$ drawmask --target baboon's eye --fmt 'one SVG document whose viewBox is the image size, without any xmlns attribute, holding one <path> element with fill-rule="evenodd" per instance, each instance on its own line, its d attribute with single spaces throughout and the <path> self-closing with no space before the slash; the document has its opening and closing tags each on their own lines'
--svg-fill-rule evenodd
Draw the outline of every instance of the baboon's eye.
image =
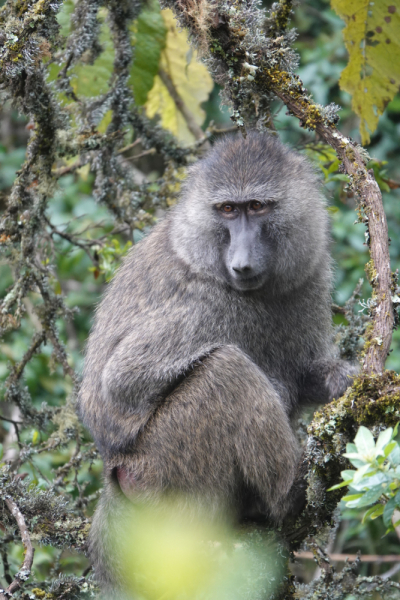
<svg viewBox="0 0 400 600">
<path fill-rule="evenodd" d="M 260 210 L 263 206 L 263 205 L 260 201 L 254 200 L 250 202 L 249 206 L 251 210 L 256 211 Z"/>
<path fill-rule="evenodd" d="M 227 214 L 231 213 L 235 210 L 234 209 L 233 205 L 227 204 L 221 206 L 221 211 Z"/>
</svg>

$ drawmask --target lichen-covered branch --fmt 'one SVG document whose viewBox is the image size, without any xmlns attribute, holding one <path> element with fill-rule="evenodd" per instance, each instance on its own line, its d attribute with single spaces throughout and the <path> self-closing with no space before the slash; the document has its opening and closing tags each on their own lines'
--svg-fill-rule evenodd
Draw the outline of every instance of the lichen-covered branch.
<svg viewBox="0 0 400 600">
<path fill-rule="evenodd" d="M 17 504 L 10 497 L 6 497 L 4 501 L 13 516 L 17 522 L 25 552 L 25 557 L 22 566 L 7 589 L 8 590 L 0 590 L 0 600 L 5 600 L 22 586 L 25 581 L 29 578 L 33 562 L 34 554 L 34 549 L 32 545 L 27 526 L 23 515 L 19 509 Z"/>
</svg>

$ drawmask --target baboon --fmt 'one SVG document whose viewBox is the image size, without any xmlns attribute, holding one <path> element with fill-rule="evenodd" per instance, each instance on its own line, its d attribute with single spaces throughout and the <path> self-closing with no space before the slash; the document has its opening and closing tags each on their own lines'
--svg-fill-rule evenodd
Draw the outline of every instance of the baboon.
<svg viewBox="0 0 400 600">
<path fill-rule="evenodd" d="M 212 508 L 224 506 L 239 520 L 264 517 L 276 525 L 303 505 L 304 497 L 295 482 L 300 450 L 290 423 L 296 410 L 310 402 L 323 403 L 342 396 L 357 368 L 339 359 L 332 343 L 331 294 L 332 278 L 328 215 L 317 177 L 305 158 L 281 144 L 276 137 L 253 132 L 246 137 L 228 137 L 215 145 L 208 155 L 190 168 L 180 201 L 141 243 L 132 249 L 110 285 L 98 309 L 87 347 L 85 370 L 79 398 L 79 412 L 94 437 L 104 461 L 105 490 L 93 520 L 90 547 L 97 576 L 105 586 L 115 583 L 117 568 L 109 554 L 107 517 L 117 515 L 123 504 L 140 499 L 154 504 L 171 492 L 180 492 Z"/>
</svg>

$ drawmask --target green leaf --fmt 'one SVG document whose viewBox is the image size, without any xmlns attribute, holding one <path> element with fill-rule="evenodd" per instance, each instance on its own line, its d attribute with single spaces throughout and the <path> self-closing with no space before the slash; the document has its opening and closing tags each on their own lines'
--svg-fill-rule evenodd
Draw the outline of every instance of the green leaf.
<svg viewBox="0 0 400 600">
<path fill-rule="evenodd" d="M 359 453 L 363 455 L 368 455 L 372 452 L 370 451 L 375 449 L 375 444 L 373 436 L 371 432 L 365 426 L 360 426 L 355 439 L 355 444 Z"/>
<path fill-rule="evenodd" d="M 154 83 L 154 79 L 158 72 L 161 53 L 165 46 L 166 42 L 167 29 L 162 16 L 158 2 L 154 0 L 144 7 L 139 16 L 136 23 L 135 48 L 135 54 L 130 73 L 130 83 L 133 87 L 136 104 L 141 105 L 146 104 L 148 93 L 152 88 Z"/>
<path fill-rule="evenodd" d="M 391 498 L 386 504 L 384 508 L 383 515 L 383 520 L 384 524 L 386 527 L 390 526 L 392 517 L 396 506 L 395 498 Z"/>
<path fill-rule="evenodd" d="M 393 524 L 393 528 L 395 528 L 399 526 L 400 524 L 400 519 Z"/>
<path fill-rule="evenodd" d="M 74 91 L 77 96 L 91 97 L 103 94 L 108 91 L 110 76 L 113 70 L 114 56 L 114 49 L 111 38 L 109 27 L 104 23 L 101 28 L 100 40 L 104 50 L 91 66 L 83 63 L 75 65 L 71 70 L 72 77 L 71 80 L 71 85 Z"/>
<path fill-rule="evenodd" d="M 355 476 L 356 471 L 352 470 L 345 470 L 341 472 L 341 475 L 344 481 L 348 481 L 346 482 L 348 483 L 353 480 L 354 474 Z"/>
<path fill-rule="evenodd" d="M 381 486 L 390 483 L 391 479 L 391 475 L 388 473 L 372 471 L 371 473 L 366 476 L 363 480 L 357 483 L 353 484 L 358 490 L 360 485 L 364 488 L 369 487 L 375 487 L 380 486 L 382 489 L 382 493 L 385 488 Z"/>
<path fill-rule="evenodd" d="M 332 491 L 349 485 L 350 481 L 344 481 L 331 487 L 326 491 Z"/>
<path fill-rule="evenodd" d="M 352 465 L 356 467 L 356 468 L 360 468 L 366 464 L 366 460 L 363 459 L 359 453 L 344 453 L 343 456 L 347 458 L 348 458 Z"/>
<path fill-rule="evenodd" d="M 376 446 L 377 450 L 383 450 L 386 445 L 391 441 L 393 433 L 393 428 L 389 428 L 385 430 L 380 432 L 379 436 L 376 442 Z"/>
<path fill-rule="evenodd" d="M 60 26 L 60 35 L 66 36 L 70 33 L 71 25 L 71 17 L 75 7 L 73 0 L 65 0 L 62 5 L 57 15 L 57 20 Z"/>
<path fill-rule="evenodd" d="M 355 444 L 353 443 L 347 443 L 346 446 L 346 452 L 349 453 L 357 453 L 357 448 Z"/>
<path fill-rule="evenodd" d="M 340 81 L 340 87 L 352 95 L 352 107 L 354 111 L 361 119 L 360 127 L 363 145 L 369 143 L 370 138 L 367 127 L 372 133 L 376 129 L 379 117 L 383 112 L 387 104 L 395 95 L 400 85 L 400 12 L 398 3 L 393 2 L 370 2 L 370 0 L 331 0 L 332 7 L 345 22 L 346 26 L 343 31 L 343 38 L 349 54 L 349 63 L 342 73 Z"/>
<path fill-rule="evenodd" d="M 328 182 L 333 181 L 340 181 L 349 182 L 349 177 L 347 174 L 335 173 L 334 175 L 330 175 L 327 179 Z"/>
<path fill-rule="evenodd" d="M 364 476 L 371 467 L 372 466 L 368 463 L 367 463 L 357 470 L 355 474 L 354 473 L 353 482 L 355 483 L 359 483 L 364 477 Z"/>
<path fill-rule="evenodd" d="M 359 494 L 355 494 L 347 495 L 342 498 L 342 500 L 348 502 L 352 502 L 363 497 L 363 494 L 361 493 Z"/>
<path fill-rule="evenodd" d="M 388 458 L 391 464 L 396 467 L 400 465 L 400 447 L 398 443 L 396 443 L 396 445 L 393 449 L 388 456 Z"/>
<path fill-rule="evenodd" d="M 373 487 L 365 492 L 363 496 L 358 502 L 357 506 L 360 507 L 367 506 L 371 504 L 373 504 L 379 500 L 383 493 L 382 487 L 380 486 L 375 486 L 377 487 Z"/>
<path fill-rule="evenodd" d="M 392 441 L 391 443 L 387 444 L 387 445 L 384 449 L 384 456 L 387 457 L 388 457 L 395 448 L 399 446 L 398 445 L 396 441 Z"/>
<path fill-rule="evenodd" d="M 371 518 L 372 521 L 381 515 L 382 515 L 385 507 L 385 505 L 381 504 L 379 504 L 379 505 L 371 507 L 371 508 L 367 510 L 362 519 L 362 523 L 366 523 L 365 522 L 367 518 Z"/>
</svg>

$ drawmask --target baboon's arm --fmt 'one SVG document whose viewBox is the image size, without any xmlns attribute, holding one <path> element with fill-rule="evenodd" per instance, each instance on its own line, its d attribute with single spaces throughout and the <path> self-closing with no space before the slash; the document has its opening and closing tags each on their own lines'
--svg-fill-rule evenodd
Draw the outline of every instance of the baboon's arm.
<svg viewBox="0 0 400 600">
<path fill-rule="evenodd" d="M 322 404 L 340 398 L 351 384 L 354 378 L 359 373 L 359 366 L 353 363 L 346 361 L 334 358 L 319 360 L 313 362 L 304 380 L 302 388 L 300 403 L 315 403 Z"/>
</svg>

